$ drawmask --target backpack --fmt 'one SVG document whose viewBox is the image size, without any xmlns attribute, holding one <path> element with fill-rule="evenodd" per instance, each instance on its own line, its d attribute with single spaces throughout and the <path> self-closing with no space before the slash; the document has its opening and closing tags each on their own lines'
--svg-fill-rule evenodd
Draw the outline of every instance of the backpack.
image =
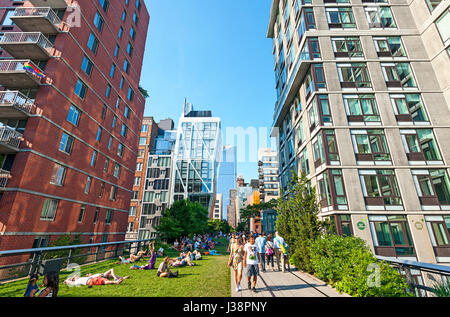
<svg viewBox="0 0 450 317">
<path fill-rule="evenodd" d="M 287 251 L 285 246 L 283 245 L 285 244 L 280 244 L 281 250 L 283 254 L 287 254 Z"/>
<path fill-rule="evenodd" d="M 270 248 L 267 248 L 266 253 L 266 255 L 270 256 L 274 253 L 273 252 L 272 248 L 268 247 Z"/>
</svg>

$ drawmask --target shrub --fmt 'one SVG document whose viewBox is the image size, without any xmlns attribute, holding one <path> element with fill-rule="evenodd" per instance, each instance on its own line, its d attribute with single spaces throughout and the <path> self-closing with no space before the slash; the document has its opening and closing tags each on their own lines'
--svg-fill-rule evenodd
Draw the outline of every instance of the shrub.
<svg viewBox="0 0 450 317">
<path fill-rule="evenodd" d="M 446 281 L 436 282 L 433 286 L 434 290 L 434 294 L 438 297 L 450 297 L 450 279 Z"/>
<path fill-rule="evenodd" d="M 378 261 L 362 239 L 354 237 L 345 237 L 333 235 L 326 235 L 317 239 L 311 246 L 311 260 L 313 268 L 317 277 L 329 282 L 340 292 L 344 292 L 350 295 L 358 297 L 391 297 L 408 296 L 407 291 L 408 287 L 403 277 L 394 269 L 385 262 Z"/>
</svg>

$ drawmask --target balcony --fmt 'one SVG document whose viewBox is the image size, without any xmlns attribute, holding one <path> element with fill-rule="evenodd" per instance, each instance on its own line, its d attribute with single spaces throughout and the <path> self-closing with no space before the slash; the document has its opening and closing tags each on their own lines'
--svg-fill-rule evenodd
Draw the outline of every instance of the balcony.
<svg viewBox="0 0 450 317">
<path fill-rule="evenodd" d="M 20 143 L 23 138 L 22 134 L 9 127 L 5 126 L 1 126 L 0 129 L 0 154 L 12 154 L 18 151 Z"/>
<path fill-rule="evenodd" d="M 8 32 L 3 35 L 0 40 L 0 46 L 10 55 L 14 57 L 20 59 L 25 58 L 35 60 L 48 60 L 51 56 L 51 49 L 53 48 L 53 44 L 40 32 Z"/>
<path fill-rule="evenodd" d="M 4 118 L 25 119 L 32 114 L 31 112 L 34 102 L 35 101 L 27 97 L 18 91 L 0 91 L 0 117 Z"/>
<path fill-rule="evenodd" d="M 9 171 L 1 170 L 0 168 L 0 190 L 6 187 L 8 179 L 11 177 Z"/>
<path fill-rule="evenodd" d="M 0 85 L 10 89 L 13 88 L 35 88 L 41 85 L 41 78 L 37 75 L 29 71 L 25 68 L 25 64 L 28 63 L 38 70 L 42 72 L 34 63 L 29 60 L 0 60 Z"/>
<path fill-rule="evenodd" d="M 67 6 L 66 0 L 29 0 L 33 6 L 38 7 L 50 7 L 54 9 L 63 9 L 67 8 L 68 4 Z"/>
<path fill-rule="evenodd" d="M 61 21 L 56 14 L 51 8 L 47 7 L 20 7 L 15 10 L 14 15 L 10 18 L 23 32 L 40 32 L 44 34 L 57 34 L 59 31 L 59 26 L 61 23 Z"/>
</svg>

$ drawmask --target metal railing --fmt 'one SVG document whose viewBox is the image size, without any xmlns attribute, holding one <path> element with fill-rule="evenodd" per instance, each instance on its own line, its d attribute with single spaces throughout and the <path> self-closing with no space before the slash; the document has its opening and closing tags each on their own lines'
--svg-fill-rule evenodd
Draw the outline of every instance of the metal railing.
<svg viewBox="0 0 450 317">
<path fill-rule="evenodd" d="M 13 17 L 43 17 L 49 20 L 52 24 L 56 25 L 60 25 L 61 21 L 55 12 L 49 7 L 19 7 L 21 8 L 16 8 L 14 12 Z"/>
<path fill-rule="evenodd" d="M 409 260 L 397 259 L 380 256 L 375 256 L 380 260 L 387 262 L 393 267 L 396 268 L 405 279 L 411 290 L 419 297 L 432 296 L 436 291 L 434 287 L 440 283 L 450 283 L 450 266 L 447 266 L 429 263 L 419 262 Z M 425 283 L 425 278 L 429 283 Z"/>
<path fill-rule="evenodd" d="M 30 258 L 24 262 L 9 261 L 15 263 L 0 265 L 0 282 L 6 282 L 26 277 L 31 274 L 36 274 L 40 272 L 41 268 L 48 261 L 60 261 L 62 269 L 71 267 L 71 264 L 83 265 L 95 263 L 106 260 L 117 258 L 121 255 L 137 253 L 142 248 L 151 243 L 155 239 L 144 239 L 140 240 L 121 241 L 101 243 L 85 244 L 55 247 L 49 247 L 26 249 L 0 251 L 0 263 L 7 262 L 8 257 L 16 257 L 23 258 L 28 256 Z M 86 249 L 86 252 L 81 252 Z"/>
<path fill-rule="evenodd" d="M 0 107 L 5 106 L 11 106 L 24 112 L 31 114 L 31 112 L 34 102 L 34 100 L 27 97 L 25 95 L 18 91 L 1 91 L 0 94 Z"/>
<path fill-rule="evenodd" d="M 43 71 L 34 63 L 30 60 L 19 60 L 13 59 L 15 60 L 0 60 L 0 72 L 8 72 L 17 71 L 19 72 L 26 71 L 24 63 L 28 63 L 34 67 L 38 70 L 43 73 Z M 39 79 L 40 79 L 38 76 L 30 72 L 27 72 L 30 74 Z"/>
<path fill-rule="evenodd" d="M 0 188 L 5 188 L 7 184 L 7 182 L 10 177 L 10 173 L 11 172 L 0 169 Z"/>
<path fill-rule="evenodd" d="M 23 135 L 22 134 L 7 126 L 1 126 L 0 129 L 0 143 L 2 143 L 10 146 L 16 148 L 18 148 L 23 137 Z"/>
<path fill-rule="evenodd" d="M 7 32 L 2 36 L 0 40 L 0 44 L 14 44 L 29 43 L 33 43 L 38 45 L 43 49 L 47 50 L 52 49 L 53 45 L 42 33 L 38 32 Z"/>
</svg>

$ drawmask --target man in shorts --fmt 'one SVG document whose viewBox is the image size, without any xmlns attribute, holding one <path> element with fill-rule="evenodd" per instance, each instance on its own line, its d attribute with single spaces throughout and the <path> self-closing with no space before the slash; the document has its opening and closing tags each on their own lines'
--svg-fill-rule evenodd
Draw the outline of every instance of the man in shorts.
<svg viewBox="0 0 450 317">
<path fill-rule="evenodd" d="M 248 279 L 248 289 L 256 293 L 256 288 L 257 276 L 259 273 L 259 269 L 258 265 L 260 261 L 260 255 L 257 247 L 255 243 L 255 237 L 252 235 L 250 235 L 248 243 L 244 247 L 244 254 L 243 265 L 246 270 L 247 275 Z M 251 278 L 253 275 L 253 288 L 251 282 Z"/>
</svg>

